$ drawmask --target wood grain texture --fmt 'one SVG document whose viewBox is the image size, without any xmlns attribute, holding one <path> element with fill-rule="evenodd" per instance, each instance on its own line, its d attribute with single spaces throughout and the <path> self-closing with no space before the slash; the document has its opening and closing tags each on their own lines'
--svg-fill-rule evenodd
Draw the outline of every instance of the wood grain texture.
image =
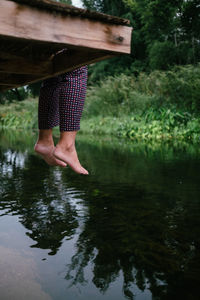
<svg viewBox="0 0 200 300">
<path fill-rule="evenodd" d="M 51 60 L 47 60 L 43 61 L 36 59 L 33 58 L 32 60 L 25 57 L 23 57 L 15 55 L 0 51 L 0 73 L 4 73 L 25 74 L 34 74 L 45 75 L 50 74 L 53 72 L 52 67 L 52 62 Z"/>
<path fill-rule="evenodd" d="M 61 13 L 65 15 L 68 14 L 81 17 L 95 20 L 99 20 L 102 22 L 115 24 L 120 25 L 126 25 L 126 26 L 130 24 L 130 21 L 126 19 L 115 16 L 88 10 L 89 9 L 84 9 L 80 8 L 70 5 L 59 2 L 57 2 L 50 0 L 10 0 L 12 1 L 21 4 L 26 4 L 30 6 L 37 7 L 37 8 L 49 11 L 57 12 Z"/>
<path fill-rule="evenodd" d="M 0 0 L 0 35 L 26 39 L 34 41 L 41 41 L 59 43 L 65 44 L 68 47 L 73 46 L 104 50 L 119 53 L 130 53 L 130 48 L 131 28 L 126 26 L 111 24 L 106 24 L 99 21 L 95 21 L 70 15 L 63 16 L 58 13 L 53 13 L 13 2 L 6 0 Z"/>
<path fill-rule="evenodd" d="M 4 74 L 0 73 L 0 85 L 9 86 L 9 87 L 12 86 L 13 88 L 16 87 L 23 86 L 27 84 L 27 80 L 29 82 L 35 81 L 38 77 L 33 75 L 15 74 Z"/>
<path fill-rule="evenodd" d="M 13 88 L 12 84 L 11 86 L 0 84 L 0 92 L 4 92 L 4 91 L 12 89 Z"/>
<path fill-rule="evenodd" d="M 118 23 L 114 21 L 115 17 L 109 16 L 99 16 L 96 12 L 87 17 L 88 12 L 85 10 L 78 11 L 70 6 L 56 3 L 49 0 L 0 0 L 0 91 L 4 91 L 9 89 L 18 87 L 49 78 L 72 70 L 84 65 L 88 65 L 120 54 L 130 54 L 131 36 L 132 28 L 126 26 Z M 59 51 L 65 49 L 64 53 Z M 53 7 L 58 7 L 54 11 Z M 66 12 L 69 8 L 69 13 Z"/>
<path fill-rule="evenodd" d="M 55 75 L 66 72 L 66 71 L 70 71 L 74 69 L 74 65 L 76 68 L 80 67 L 84 65 L 88 65 L 95 62 L 110 58 L 115 56 L 107 52 L 99 51 L 86 51 L 80 50 L 76 49 L 78 50 L 70 50 L 68 51 L 55 56 L 53 59 L 53 72 Z"/>
<path fill-rule="evenodd" d="M 80 50 L 74 51 L 70 50 L 68 53 L 57 55 L 52 59 L 51 64 L 51 72 L 48 73 L 49 69 L 45 74 L 36 74 L 38 75 L 30 74 L 10 74 L 0 73 L 0 79 L 1 91 L 5 91 L 11 88 L 15 88 L 33 83 L 42 80 L 53 77 L 66 72 L 71 71 L 81 66 L 90 64 L 94 62 L 106 59 L 112 57 L 111 53 L 103 52 L 91 52 L 84 53 Z"/>
</svg>

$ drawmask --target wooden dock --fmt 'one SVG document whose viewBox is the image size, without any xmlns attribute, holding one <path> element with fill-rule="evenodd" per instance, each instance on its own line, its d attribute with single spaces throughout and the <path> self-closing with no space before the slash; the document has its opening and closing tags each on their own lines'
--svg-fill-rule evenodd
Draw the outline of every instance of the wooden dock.
<svg viewBox="0 0 200 300">
<path fill-rule="evenodd" d="M 121 54 L 130 54 L 131 35 L 132 29 L 129 25 L 129 21 L 118 17 L 107 15 L 78 8 L 49 0 L 0 0 L 0 91 L 2 91 L 25 85 L 69 71 L 84 65 L 89 64 Z M 67 49 L 64 51 L 60 50 Z"/>
</svg>

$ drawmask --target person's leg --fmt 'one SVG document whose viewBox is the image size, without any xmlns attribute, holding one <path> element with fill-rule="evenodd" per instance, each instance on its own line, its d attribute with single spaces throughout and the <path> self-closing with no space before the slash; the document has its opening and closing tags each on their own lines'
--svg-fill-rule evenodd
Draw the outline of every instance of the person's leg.
<svg viewBox="0 0 200 300">
<path fill-rule="evenodd" d="M 64 162 L 68 165 L 77 173 L 81 174 L 88 175 L 88 171 L 84 168 L 81 165 L 78 158 L 75 146 L 75 140 L 77 132 L 75 131 L 70 131 L 72 132 L 67 131 L 63 131 L 60 135 L 60 139 L 58 143 L 55 148 L 54 155 L 56 158 Z"/>
<path fill-rule="evenodd" d="M 54 154 L 57 159 L 59 159 L 69 165 L 76 173 L 88 175 L 88 171 L 82 167 L 79 161 L 76 150 L 75 145 L 75 140 L 77 132 L 80 128 L 80 121 L 83 109 L 86 94 L 87 82 L 87 67 L 83 67 L 81 68 L 69 73 L 67 73 L 66 82 L 62 84 L 62 87 L 60 91 L 59 105 L 60 113 L 60 139 L 58 143 L 55 148 Z"/>
<path fill-rule="evenodd" d="M 38 139 L 36 143 L 34 148 L 35 152 L 39 154 L 45 161 L 48 164 L 52 166 L 57 166 L 66 167 L 66 163 L 63 162 L 56 158 L 53 154 L 55 148 L 53 139 L 52 134 L 52 129 L 39 129 Z"/>
<path fill-rule="evenodd" d="M 39 154 L 49 165 L 65 167 L 67 164 L 59 160 L 52 154 L 55 148 L 52 133 L 52 128 L 59 124 L 58 101 L 59 95 L 59 91 L 54 84 L 54 87 L 46 86 L 41 88 L 40 93 L 38 109 L 38 122 L 39 130 L 38 139 L 36 143 L 34 148 L 35 152 Z"/>
</svg>

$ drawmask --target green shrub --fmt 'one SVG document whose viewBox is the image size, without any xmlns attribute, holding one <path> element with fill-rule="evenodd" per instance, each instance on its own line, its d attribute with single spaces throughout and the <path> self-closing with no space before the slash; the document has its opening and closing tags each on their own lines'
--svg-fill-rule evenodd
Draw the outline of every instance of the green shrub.
<svg viewBox="0 0 200 300">
<path fill-rule="evenodd" d="M 99 85 L 89 88 L 87 93 L 87 97 L 85 105 L 84 117 L 97 116 L 97 115 L 106 116 L 112 116 L 116 117 L 122 114 L 128 114 L 134 111 L 142 111 L 149 107 L 159 99 L 154 95 L 150 95 L 141 93 L 137 90 L 136 85 L 135 78 L 127 75 L 122 74 L 118 77 L 108 77 L 106 81 L 102 81 Z"/>
<path fill-rule="evenodd" d="M 200 123 L 199 119 L 200 107 L 200 66 L 193 66 L 189 65 L 184 67 L 175 67 L 169 71 L 154 71 L 149 74 L 145 73 L 141 73 L 136 77 L 123 74 L 117 77 L 109 77 L 98 85 L 89 88 L 85 108 L 83 126 L 83 131 L 88 133 L 90 132 L 100 134 L 111 134 L 126 137 L 133 139 L 142 139 L 146 140 L 157 139 L 169 140 L 173 139 L 184 140 L 192 140 L 199 141 L 200 131 Z"/>
<path fill-rule="evenodd" d="M 177 50 L 175 46 L 172 42 L 168 41 L 161 42 L 157 41 L 155 41 L 151 47 L 149 51 L 149 63 L 150 67 L 153 71 L 155 69 L 166 70 L 170 68 L 168 67 L 175 65 L 177 61 Z"/>
<path fill-rule="evenodd" d="M 81 125 L 82 132 L 86 133 L 115 135 L 132 139 L 153 140 L 169 140 L 173 139 L 189 141 L 199 141 L 200 133 L 200 66 L 193 67 L 189 65 L 184 67 L 175 67 L 169 71 L 154 71 L 149 74 L 145 73 L 140 73 L 137 77 L 130 75 L 121 74 L 120 76 L 110 77 L 96 85 L 88 87 L 87 97 Z M 0 120 L 0 126 L 6 128 L 37 128 L 37 101 L 32 99 L 19 102 L 14 102 L 9 105 L 1 105 Z"/>
<path fill-rule="evenodd" d="M 33 99 L 29 99 L 24 101 L 18 102 L 14 102 L 10 104 L 0 106 L 0 127 L 3 128 L 14 128 L 18 129 L 22 128 L 37 128 L 37 101 Z"/>
<path fill-rule="evenodd" d="M 200 66 L 193 66 L 189 65 L 185 67 L 175 67 L 170 71 L 154 71 L 149 74 L 145 73 L 140 73 L 138 77 L 122 74 L 117 77 L 109 77 L 95 86 L 89 88 L 88 90 L 84 116 L 87 117 L 97 115 L 108 116 L 106 115 L 120 116 L 121 114 L 136 113 L 149 110 L 150 107 L 159 108 L 164 106 L 166 107 L 171 104 L 176 106 L 180 109 L 186 110 L 190 112 L 200 112 Z"/>
<path fill-rule="evenodd" d="M 149 74 L 141 73 L 137 79 L 136 89 L 141 93 L 149 95 L 154 95 L 159 98 L 160 105 L 170 104 L 175 104 L 182 108 L 186 109 L 190 111 L 200 110 L 200 66 L 193 67 L 195 66 L 188 65 L 187 67 L 174 67 L 172 70 L 164 72 L 159 71 L 155 71 Z"/>
</svg>

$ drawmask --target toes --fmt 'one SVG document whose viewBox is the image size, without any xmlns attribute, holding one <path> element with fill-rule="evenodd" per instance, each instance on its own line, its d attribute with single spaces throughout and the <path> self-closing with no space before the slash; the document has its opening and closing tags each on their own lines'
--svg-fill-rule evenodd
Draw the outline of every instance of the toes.
<svg viewBox="0 0 200 300">
<path fill-rule="evenodd" d="M 55 164 L 62 167 L 66 167 L 68 165 L 62 161 L 60 161 L 56 159 L 56 160 Z"/>
<path fill-rule="evenodd" d="M 81 174 L 85 175 L 89 175 L 89 173 L 86 169 L 82 168 L 81 169 Z"/>
</svg>

